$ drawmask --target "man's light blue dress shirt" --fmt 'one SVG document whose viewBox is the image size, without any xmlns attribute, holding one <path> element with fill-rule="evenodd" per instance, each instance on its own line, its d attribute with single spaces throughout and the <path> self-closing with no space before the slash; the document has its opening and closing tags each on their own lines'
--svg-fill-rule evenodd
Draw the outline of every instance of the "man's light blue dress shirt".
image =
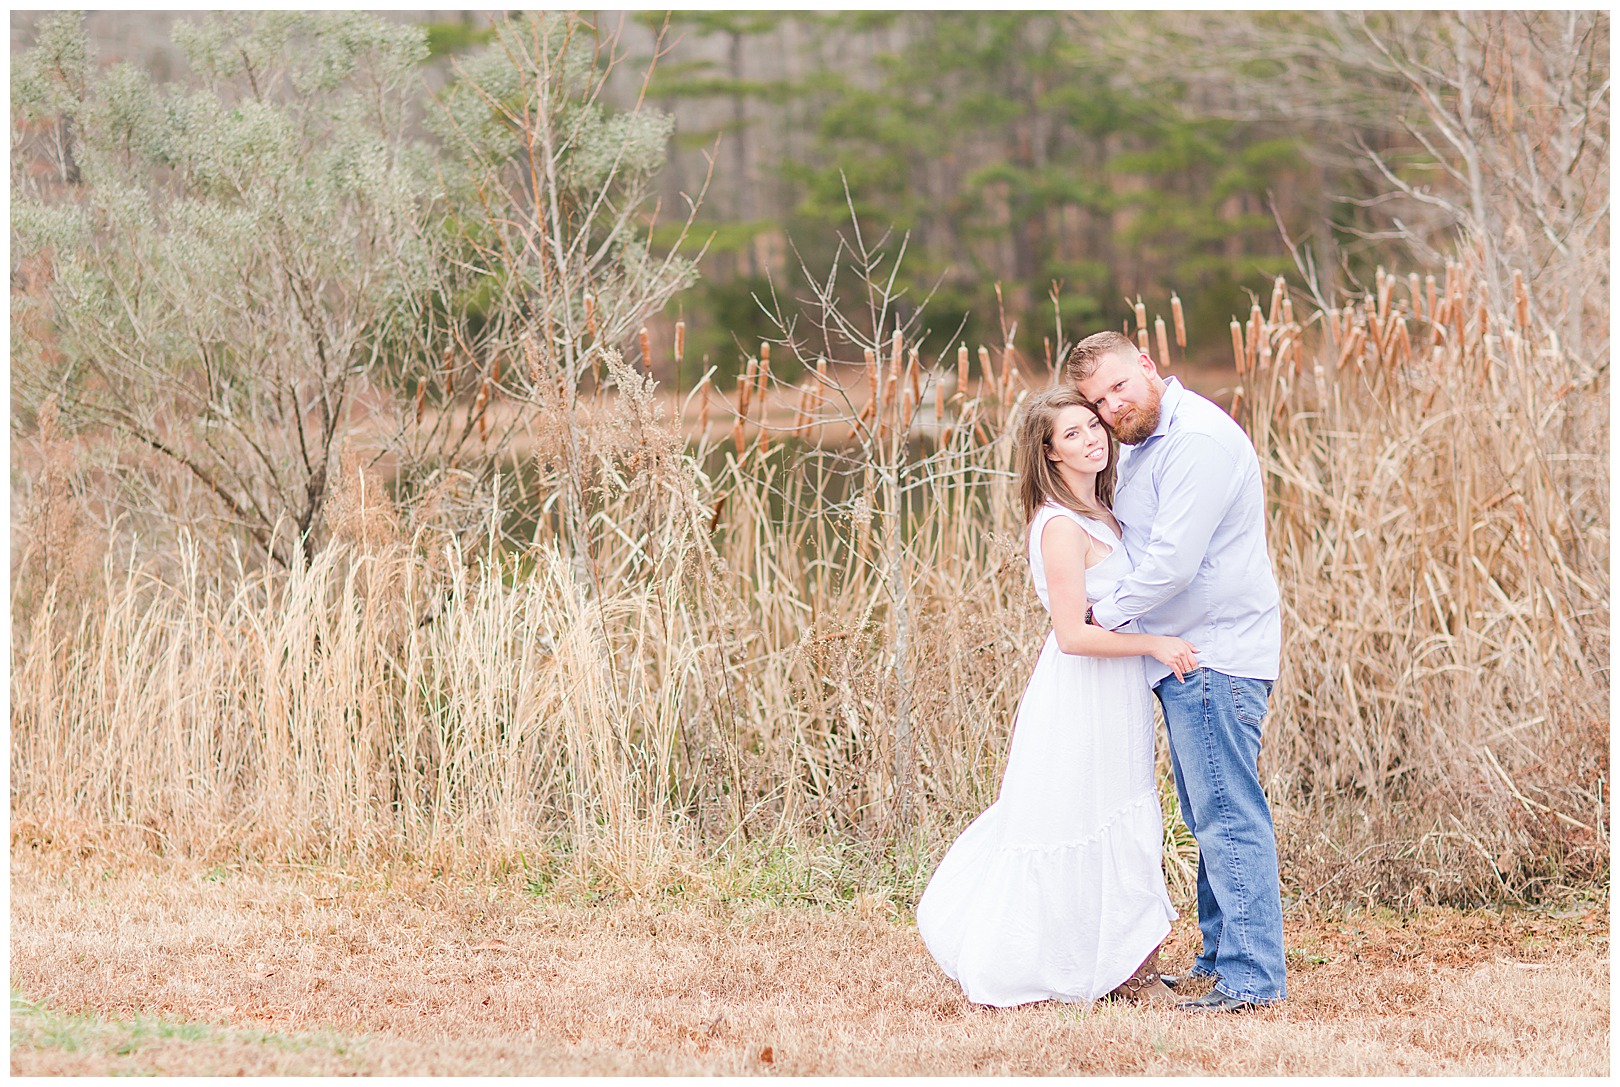
<svg viewBox="0 0 1620 1087">
<path fill-rule="evenodd" d="M 1096 624 L 1115 630 L 1134 618 L 1142 632 L 1183 637 L 1197 648 L 1200 665 L 1233 676 L 1270 680 L 1278 677 L 1280 650 L 1280 597 L 1266 545 L 1264 496 L 1257 456 L 1247 435 L 1220 407 L 1168 377 L 1157 428 L 1136 447 L 1122 447 L 1113 512 L 1122 524 L 1124 545 L 1134 568 L 1132 574 L 1092 609 Z M 1156 686 L 1171 670 L 1152 657 L 1145 658 L 1148 681 Z"/>
</svg>

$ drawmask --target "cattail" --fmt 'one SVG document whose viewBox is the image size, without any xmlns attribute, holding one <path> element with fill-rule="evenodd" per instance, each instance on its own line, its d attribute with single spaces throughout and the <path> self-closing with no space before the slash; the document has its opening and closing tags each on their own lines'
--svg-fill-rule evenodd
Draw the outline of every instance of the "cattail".
<svg viewBox="0 0 1620 1087">
<path fill-rule="evenodd" d="M 1003 362 L 1000 383 L 1004 396 L 1011 398 L 1013 387 L 1013 380 L 1017 372 L 1014 366 L 1015 347 L 1009 340 L 1003 347 Z"/>
<path fill-rule="evenodd" d="M 1422 318 L 1422 307 L 1421 278 L 1418 273 L 1414 272 L 1408 275 L 1408 285 L 1412 310 L 1414 318 Z"/>
<path fill-rule="evenodd" d="M 871 348 L 864 348 L 864 355 L 869 381 L 869 388 L 872 403 L 876 403 L 881 392 L 882 383 L 880 369 L 877 364 L 875 351 Z"/>
<path fill-rule="evenodd" d="M 706 373 L 700 383 L 699 416 L 698 424 L 701 437 L 707 439 L 711 405 L 711 384 L 710 375 Z"/>
<path fill-rule="evenodd" d="M 1146 308 L 1139 295 L 1133 306 L 1135 316 L 1137 332 L 1139 338 L 1145 336 L 1147 329 Z"/>
<path fill-rule="evenodd" d="M 770 446 L 769 430 L 763 410 L 758 425 L 756 440 L 756 448 L 761 459 L 768 453 Z"/>
<path fill-rule="evenodd" d="M 642 326 L 639 331 L 639 343 L 643 365 L 650 371 L 652 366 L 650 333 L 646 326 Z"/>
<path fill-rule="evenodd" d="M 477 416 L 480 441 L 487 441 L 487 407 L 489 399 L 490 385 L 487 378 L 481 387 L 476 399 L 474 410 Z"/>
<path fill-rule="evenodd" d="M 1282 316 L 1284 325 L 1290 327 L 1294 325 L 1294 315 L 1291 297 L 1285 293 L 1282 302 Z"/>
<path fill-rule="evenodd" d="M 1358 326 L 1352 329 L 1342 346 L 1337 365 L 1342 370 L 1349 361 L 1354 360 L 1360 369 L 1360 352 L 1366 341 L 1366 333 L 1362 327 Z"/>
<path fill-rule="evenodd" d="M 422 422 L 425 411 L 426 389 L 426 377 L 419 377 L 415 400 L 415 418 L 417 425 Z"/>
<path fill-rule="evenodd" d="M 816 372 L 819 385 L 824 389 L 830 383 L 829 366 L 828 359 L 824 356 L 818 356 L 816 366 Z"/>
<path fill-rule="evenodd" d="M 737 411 L 739 416 L 746 416 L 749 410 L 754 384 L 755 376 L 758 360 L 753 357 L 749 357 L 746 362 L 743 375 L 738 384 L 738 407 Z"/>
<path fill-rule="evenodd" d="M 1377 315 L 1381 324 L 1388 317 L 1393 283 L 1392 278 L 1387 275 L 1383 267 L 1379 266 L 1376 270 L 1376 281 Z"/>
<path fill-rule="evenodd" d="M 1138 328 L 1136 335 L 1137 345 L 1140 351 L 1144 353 L 1148 352 L 1150 348 L 1149 333 L 1146 327 Z"/>
<path fill-rule="evenodd" d="M 920 365 L 919 350 L 914 346 L 909 349 L 908 356 L 908 369 L 913 404 L 921 404 Z"/>
<path fill-rule="evenodd" d="M 503 354 L 495 353 L 492 364 L 492 382 L 497 386 L 501 379 L 503 358 Z"/>
<path fill-rule="evenodd" d="M 1433 324 L 1438 324 L 1440 319 L 1437 307 L 1437 283 L 1434 275 L 1430 274 L 1425 277 L 1426 298 L 1427 302 L 1426 317 Z"/>
<path fill-rule="evenodd" d="M 1173 292 L 1171 296 L 1171 306 L 1177 347 L 1185 349 L 1186 345 L 1186 332 L 1182 304 L 1177 294 Z"/>
<path fill-rule="evenodd" d="M 1258 362 L 1258 353 L 1261 340 L 1266 337 L 1266 327 L 1264 317 L 1258 303 L 1252 303 L 1249 324 L 1251 332 L 1247 345 L 1248 363 L 1251 368 Z"/>
<path fill-rule="evenodd" d="M 969 351 L 965 343 L 958 346 L 957 361 L 957 395 L 965 399 L 967 394 L 969 371 Z"/>
<path fill-rule="evenodd" d="M 936 369 L 936 377 L 934 389 L 934 413 L 936 423 L 943 425 L 945 418 L 945 382 L 939 379 L 939 373 Z"/>
<path fill-rule="evenodd" d="M 587 292 L 583 301 L 585 314 L 586 330 L 588 334 L 593 336 L 597 334 L 596 317 L 596 308 L 594 296 Z"/>
<path fill-rule="evenodd" d="M 901 330 L 897 328 L 893 331 L 890 364 L 890 376 L 891 380 L 898 382 L 902 372 L 902 363 L 904 355 L 903 348 L 903 338 Z"/>
<path fill-rule="evenodd" d="M 978 359 L 980 366 L 983 383 L 989 386 L 991 393 L 999 398 L 1001 393 L 996 387 L 996 383 L 994 379 L 994 373 L 987 348 L 981 344 L 978 349 Z"/>
<path fill-rule="evenodd" d="M 744 427 L 745 417 L 742 411 L 738 411 L 734 417 L 732 433 L 732 441 L 734 449 L 741 455 L 743 448 Z"/>
<path fill-rule="evenodd" d="M 1243 374 L 1246 355 L 1245 351 L 1243 331 L 1239 322 L 1234 318 L 1230 323 L 1232 346 L 1234 353 L 1235 366 L 1239 374 Z"/>
<path fill-rule="evenodd" d="M 1395 326 L 1394 345 L 1400 361 L 1405 362 L 1410 362 L 1412 354 L 1412 346 L 1406 320 L 1402 317 L 1397 317 Z"/>
<path fill-rule="evenodd" d="M 1516 325 L 1522 330 L 1528 330 L 1530 322 L 1529 317 L 1529 298 L 1522 271 L 1515 269 L 1513 275 L 1513 289 L 1515 301 Z"/>
<path fill-rule="evenodd" d="M 454 371 L 452 363 L 452 352 L 449 348 L 444 353 L 442 362 L 445 378 L 445 399 L 449 400 L 454 394 Z"/>
<path fill-rule="evenodd" d="M 1274 326 L 1278 324 L 1282 314 L 1281 303 L 1286 294 L 1286 283 L 1284 277 L 1278 275 L 1274 281 L 1274 286 L 1269 309 L 1268 320 L 1270 324 Z"/>
<path fill-rule="evenodd" d="M 767 395 L 771 378 L 770 359 L 770 345 L 762 342 L 757 377 L 757 382 L 755 394 L 759 404 L 762 422 L 767 409 Z"/>
<path fill-rule="evenodd" d="M 683 360 L 684 352 L 686 328 L 684 320 L 677 322 L 675 326 L 674 345 L 674 359 L 678 367 Z"/>
<path fill-rule="evenodd" d="M 1169 350 L 1166 324 L 1161 316 L 1155 316 L 1154 322 L 1155 336 L 1161 364 L 1169 365 Z"/>
</svg>

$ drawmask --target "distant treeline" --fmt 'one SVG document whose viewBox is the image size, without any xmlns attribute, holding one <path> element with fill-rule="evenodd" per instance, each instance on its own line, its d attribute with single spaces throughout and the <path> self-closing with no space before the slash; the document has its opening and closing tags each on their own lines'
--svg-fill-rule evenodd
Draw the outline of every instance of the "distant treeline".
<svg viewBox="0 0 1620 1087">
<path fill-rule="evenodd" d="M 1285 34 L 1328 35 L 1311 17 L 1234 12 L 1213 20 L 1185 13 L 1051 12 L 728 12 L 641 13 L 620 93 L 637 93 L 658 31 L 665 51 L 645 89 L 648 102 L 674 116 L 675 128 L 662 185 L 665 208 L 676 211 L 713 171 L 691 246 L 707 242 L 700 287 L 678 299 L 666 317 L 687 319 L 689 368 L 709 362 L 728 374 L 758 341 L 782 335 L 755 300 L 789 309 L 806 294 L 804 268 L 826 268 L 855 220 L 868 242 L 888 231 L 908 245 L 904 286 L 913 305 L 929 297 L 925 354 L 946 354 L 957 332 L 968 344 L 1003 344 L 1014 314 L 1047 319 L 1014 330 L 1020 351 L 1038 360 L 1058 334 L 1051 296 L 1057 293 L 1063 331 L 1121 325 L 1139 295 L 1160 309 L 1173 289 L 1185 298 L 1194 359 L 1223 363 L 1228 321 L 1294 265 L 1284 232 L 1331 272 L 1339 261 L 1370 278 L 1377 259 L 1358 240 L 1379 228 L 1375 212 L 1355 203 L 1382 190 L 1343 149 L 1361 141 L 1378 150 L 1402 141 L 1392 125 L 1402 103 L 1375 80 L 1361 81 L 1331 125 L 1265 102 L 1286 62 L 1255 58 L 1255 42 Z"/>
</svg>

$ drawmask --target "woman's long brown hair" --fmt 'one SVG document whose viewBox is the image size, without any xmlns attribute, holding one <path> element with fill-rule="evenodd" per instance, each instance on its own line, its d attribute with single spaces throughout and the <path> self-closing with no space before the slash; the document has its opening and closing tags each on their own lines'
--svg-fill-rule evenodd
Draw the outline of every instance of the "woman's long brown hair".
<svg viewBox="0 0 1620 1087">
<path fill-rule="evenodd" d="M 1074 494 L 1048 455 L 1057 415 L 1066 408 L 1076 406 L 1084 407 L 1101 421 L 1094 407 L 1071 386 L 1063 384 L 1033 395 L 1026 403 L 1017 428 L 1014 456 L 1019 494 L 1027 525 L 1046 502 L 1053 501 L 1082 515 L 1097 516 L 1112 509 L 1118 447 L 1111 430 L 1104 424 L 1108 434 L 1108 458 L 1105 468 L 1096 475 L 1094 494 L 1085 498 Z"/>
</svg>

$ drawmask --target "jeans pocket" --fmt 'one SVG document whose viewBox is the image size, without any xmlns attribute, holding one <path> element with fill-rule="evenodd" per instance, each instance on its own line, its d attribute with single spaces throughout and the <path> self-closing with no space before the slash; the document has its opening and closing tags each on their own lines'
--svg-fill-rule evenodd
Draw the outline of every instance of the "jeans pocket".
<svg viewBox="0 0 1620 1087">
<path fill-rule="evenodd" d="M 1261 726 L 1268 709 L 1271 685 L 1270 681 L 1238 677 L 1232 677 L 1230 681 L 1235 715 L 1244 724 L 1257 729 Z"/>
</svg>

